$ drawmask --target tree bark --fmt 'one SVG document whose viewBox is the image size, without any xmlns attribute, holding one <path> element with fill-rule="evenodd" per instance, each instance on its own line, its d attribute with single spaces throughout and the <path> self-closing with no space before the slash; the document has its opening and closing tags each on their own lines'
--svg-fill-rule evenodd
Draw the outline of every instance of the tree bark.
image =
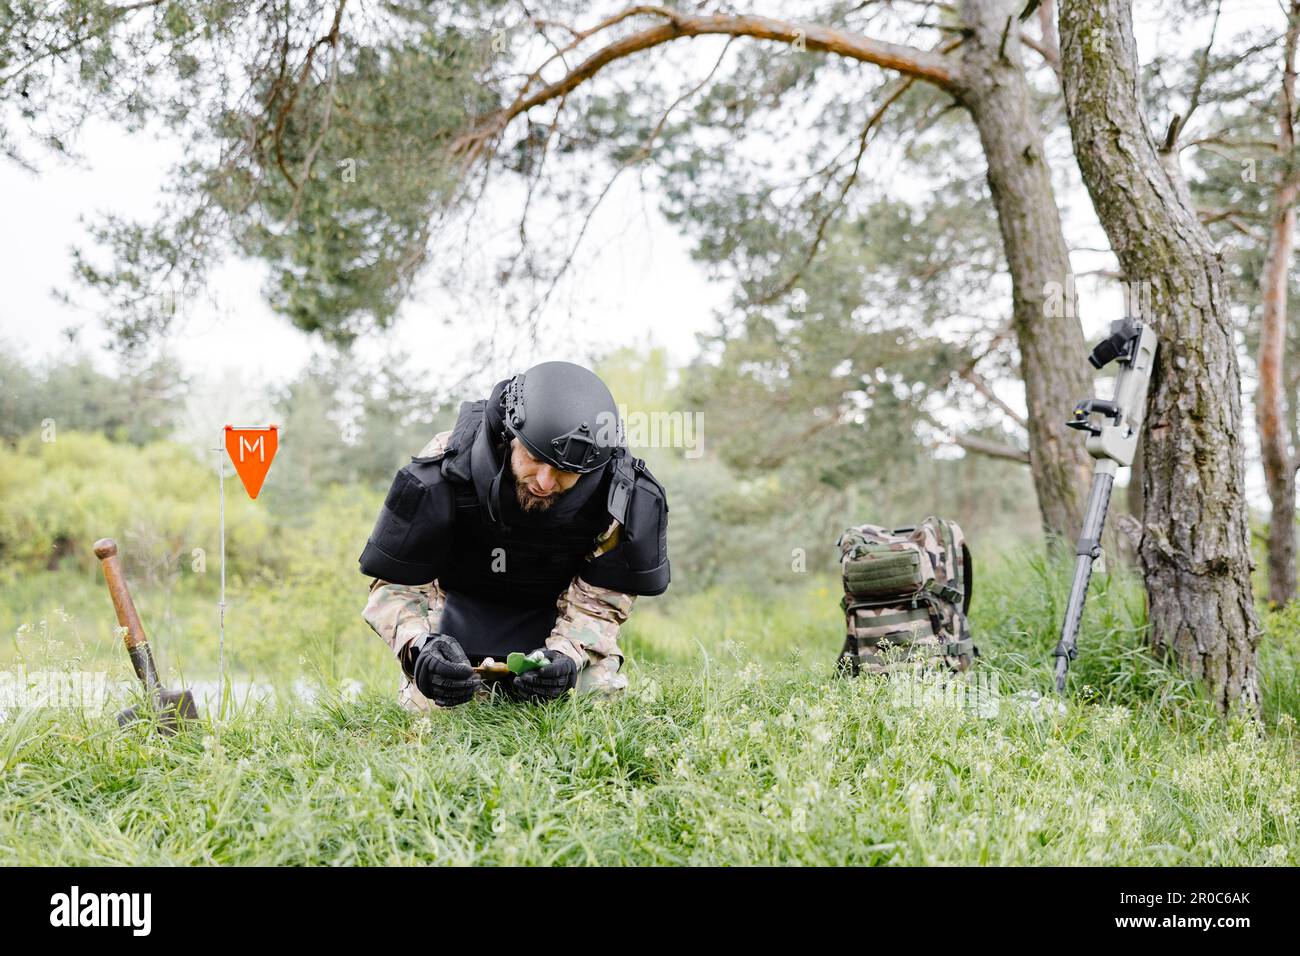
<svg viewBox="0 0 1300 956">
<path fill-rule="evenodd" d="M 1079 321 L 1072 308 L 1057 312 L 1047 306 L 1049 290 L 1071 288 L 1069 260 L 1036 115 L 1032 107 L 1020 53 L 1018 0 L 967 0 L 962 5 L 962 21 L 969 32 L 962 48 L 962 67 L 957 80 L 957 96 L 970 113 L 977 128 L 987 163 L 987 174 L 1013 287 L 1013 323 L 1017 336 L 1028 411 L 1030 461 L 1044 530 L 1050 539 L 1073 541 L 1082 523 L 1083 494 L 1090 479 L 1091 461 L 1082 442 L 1064 426 L 1075 403 L 1092 394 L 1094 387 L 1084 359 L 1087 353 Z"/>
<path fill-rule="evenodd" d="M 1286 345 L 1288 282 L 1288 270 L 1293 248 L 1297 183 L 1289 162 L 1295 146 L 1293 115 L 1296 80 L 1295 66 L 1297 38 L 1300 33 L 1300 2 L 1292 1 L 1283 58 L 1283 72 L 1278 111 L 1279 126 L 1278 147 L 1283 163 L 1276 189 L 1261 292 L 1262 312 L 1258 358 L 1258 380 L 1255 405 L 1262 460 L 1271 507 L 1268 547 L 1269 601 L 1280 607 L 1290 602 L 1296 594 L 1296 547 L 1295 524 L 1296 496 L 1296 462 L 1287 425 L 1283 361 Z"/>
<path fill-rule="evenodd" d="M 1154 324 L 1161 340 L 1149 400 L 1145 440 L 1144 511 L 1140 556 L 1148 597 L 1151 645 L 1158 656 L 1172 658 L 1183 672 L 1201 679 L 1221 711 L 1241 702 L 1253 708 L 1259 701 L 1256 655 L 1259 627 L 1252 598 L 1248 512 L 1245 498 L 1240 381 L 1220 261 L 1188 200 L 1185 185 L 1162 164 L 1140 101 L 1130 0 L 1061 0 L 1059 20 L 1063 85 L 1076 156 L 1099 218 L 1128 280 L 1144 283 L 1152 308 L 1141 318 Z"/>
</svg>

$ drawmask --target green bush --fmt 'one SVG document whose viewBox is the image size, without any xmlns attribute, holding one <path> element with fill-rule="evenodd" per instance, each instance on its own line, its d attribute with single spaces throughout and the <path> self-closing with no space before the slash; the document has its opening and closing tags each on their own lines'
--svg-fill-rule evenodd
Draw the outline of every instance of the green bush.
<svg viewBox="0 0 1300 956">
<path fill-rule="evenodd" d="M 198 460 L 188 448 L 162 441 L 141 447 L 113 443 L 101 435 L 59 432 L 55 441 L 43 442 L 39 434 L 28 435 L 13 448 L 0 446 L 0 572 L 9 577 L 56 568 L 66 563 L 87 572 L 97 564 L 91 546 L 98 537 L 116 538 L 126 565 L 133 575 L 154 579 L 179 573 L 193 573 L 196 564 L 216 567 L 220 546 L 216 468 Z M 227 559 L 244 567 L 281 567 L 281 546 L 268 510 L 247 499 L 237 478 L 228 474 L 226 492 Z"/>
</svg>

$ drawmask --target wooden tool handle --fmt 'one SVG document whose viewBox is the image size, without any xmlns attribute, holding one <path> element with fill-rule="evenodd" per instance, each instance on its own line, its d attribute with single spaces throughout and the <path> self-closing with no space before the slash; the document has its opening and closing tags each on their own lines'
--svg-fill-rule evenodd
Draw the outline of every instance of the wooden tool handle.
<svg viewBox="0 0 1300 956">
<path fill-rule="evenodd" d="M 94 542 L 94 552 L 101 561 L 105 578 L 120 626 L 126 629 L 124 639 L 128 651 L 148 643 L 143 626 L 133 602 L 120 564 L 116 542 L 108 537 Z"/>
<path fill-rule="evenodd" d="M 494 662 L 477 665 L 474 670 L 486 684 L 492 684 L 510 678 L 511 674 L 506 662 Z"/>
</svg>

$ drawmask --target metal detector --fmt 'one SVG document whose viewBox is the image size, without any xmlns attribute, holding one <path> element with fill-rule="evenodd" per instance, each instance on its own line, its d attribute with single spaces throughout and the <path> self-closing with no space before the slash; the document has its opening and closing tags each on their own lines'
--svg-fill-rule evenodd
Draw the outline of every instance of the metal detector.
<svg viewBox="0 0 1300 956">
<path fill-rule="evenodd" d="M 1066 426 L 1087 432 L 1086 448 L 1095 461 L 1081 534 L 1077 542 L 1075 571 L 1059 642 L 1054 650 L 1056 692 L 1063 693 L 1070 661 L 1077 657 L 1077 637 L 1094 562 L 1102 555 L 1101 537 L 1117 469 L 1132 464 L 1143 422 L 1158 340 L 1150 326 L 1124 319 L 1112 323 L 1111 334 L 1093 349 L 1088 361 L 1098 371 L 1114 360 L 1120 364 L 1112 400 L 1090 399 L 1079 402 Z M 1092 415 L 1100 416 L 1095 424 Z"/>
</svg>

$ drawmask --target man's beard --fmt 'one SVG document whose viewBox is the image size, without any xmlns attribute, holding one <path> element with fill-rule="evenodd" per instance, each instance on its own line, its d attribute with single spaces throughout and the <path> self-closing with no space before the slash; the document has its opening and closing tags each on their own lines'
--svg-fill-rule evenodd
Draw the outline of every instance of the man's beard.
<svg viewBox="0 0 1300 956">
<path fill-rule="evenodd" d="M 523 482 L 516 479 L 514 483 L 518 504 L 524 513 L 543 512 L 550 509 L 561 493 L 556 492 L 545 498 L 537 496 L 528 491 Z"/>
<path fill-rule="evenodd" d="M 518 505 L 524 513 L 540 513 L 549 510 L 564 492 L 557 488 L 550 496 L 540 497 L 527 490 L 526 483 L 517 476 L 513 463 L 514 449 L 508 446 L 505 457 L 507 473 L 514 487 Z"/>
</svg>

